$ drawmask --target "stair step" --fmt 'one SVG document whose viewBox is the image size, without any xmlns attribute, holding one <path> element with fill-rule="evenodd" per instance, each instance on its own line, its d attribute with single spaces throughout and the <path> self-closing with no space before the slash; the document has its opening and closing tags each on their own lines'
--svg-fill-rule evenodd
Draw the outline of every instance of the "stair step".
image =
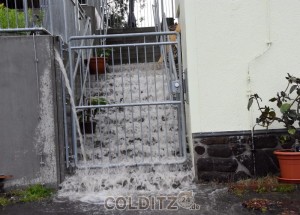
<svg viewBox="0 0 300 215">
<path fill-rule="evenodd" d="M 144 63 L 145 62 L 154 62 L 158 61 L 161 55 L 160 51 L 160 47 L 156 46 L 143 46 L 141 47 L 130 47 L 114 48 L 114 63 L 115 65 L 123 63 L 136 62 Z M 107 38 L 106 43 L 108 45 L 125 44 L 150 43 L 155 43 L 160 39 L 156 36 L 146 36 L 145 38 L 142 36 L 138 36 L 136 37 L 123 37 Z M 124 29 L 110 29 L 107 34 L 115 34 L 136 33 L 151 32 L 155 32 L 154 26 L 149 28 Z M 113 64 L 111 58 L 108 64 Z M 145 51 L 146 53 L 146 60 L 145 57 Z M 122 54 L 122 62 L 121 60 L 121 56 Z M 121 49 L 121 54 L 120 52 Z M 154 54 L 154 59 L 153 57 Z"/>
<path fill-rule="evenodd" d="M 153 32 L 155 32 L 155 27 L 146 27 L 142 28 L 127 28 L 119 29 L 121 28 L 115 29 L 108 29 L 108 34 L 121 34 L 136 33 Z"/>
<path fill-rule="evenodd" d="M 138 37 L 121 37 L 111 38 L 107 38 L 107 44 L 120 44 L 131 43 L 142 43 L 147 42 L 145 43 L 155 42 L 159 41 L 159 37 L 155 36 L 147 36 L 144 40 L 144 38 L 140 36 Z"/>
<path fill-rule="evenodd" d="M 109 72 L 105 74 L 91 76 L 89 85 L 86 90 L 87 95 L 95 96 L 104 97 L 111 103 L 121 103 L 146 102 L 163 101 L 168 100 L 170 96 L 168 88 L 168 83 L 166 73 L 168 70 L 164 69 L 164 65 L 156 63 L 147 63 L 145 64 L 141 63 L 139 64 L 130 64 L 110 66 L 108 67 Z"/>
</svg>

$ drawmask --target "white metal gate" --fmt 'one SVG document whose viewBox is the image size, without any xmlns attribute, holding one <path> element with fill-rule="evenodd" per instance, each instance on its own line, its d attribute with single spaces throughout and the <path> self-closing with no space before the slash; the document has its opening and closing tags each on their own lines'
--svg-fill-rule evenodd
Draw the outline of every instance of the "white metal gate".
<svg viewBox="0 0 300 215">
<path fill-rule="evenodd" d="M 75 99 L 77 116 L 73 115 L 72 124 L 72 146 L 66 146 L 72 148 L 72 153 L 68 152 L 67 161 L 73 159 L 75 165 L 79 168 L 87 166 L 91 168 L 121 166 L 166 164 L 183 163 L 186 159 L 186 148 L 185 127 L 180 48 L 180 39 L 179 34 L 173 32 L 147 33 L 112 35 L 84 36 L 71 37 L 69 43 L 69 54 L 71 85 Z M 83 153 L 80 148 L 79 135 L 76 131 L 76 116 L 79 121 L 87 162 L 83 162 Z M 111 56 L 103 58 L 105 65 L 103 73 L 99 72 L 101 68 L 99 55 L 104 55 L 109 51 Z M 176 37 L 175 41 L 169 41 L 170 36 Z M 95 68 L 92 66 L 94 59 L 96 63 Z M 111 45 L 105 45 L 109 39 Z M 96 68 L 96 74 L 91 73 Z"/>
</svg>

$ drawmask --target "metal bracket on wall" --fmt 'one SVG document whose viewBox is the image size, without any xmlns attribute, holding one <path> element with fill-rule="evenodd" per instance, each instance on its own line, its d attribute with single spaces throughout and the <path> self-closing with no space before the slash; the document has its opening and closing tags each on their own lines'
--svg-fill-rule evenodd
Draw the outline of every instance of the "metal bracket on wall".
<svg viewBox="0 0 300 215">
<path fill-rule="evenodd" d="M 44 156 L 43 157 L 43 152 L 41 152 L 40 155 L 40 166 L 45 166 L 45 163 L 43 158 Z"/>
<path fill-rule="evenodd" d="M 181 86 L 180 81 L 178 80 L 174 80 L 176 81 L 172 81 L 172 86 L 171 84 L 172 88 L 172 93 L 176 94 L 180 94 Z"/>
</svg>

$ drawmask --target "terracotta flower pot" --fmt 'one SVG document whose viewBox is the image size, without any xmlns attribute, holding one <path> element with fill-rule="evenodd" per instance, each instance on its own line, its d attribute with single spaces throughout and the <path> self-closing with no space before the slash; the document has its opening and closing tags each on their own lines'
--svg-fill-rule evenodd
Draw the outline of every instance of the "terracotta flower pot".
<svg viewBox="0 0 300 215">
<path fill-rule="evenodd" d="M 90 59 L 89 70 L 90 70 L 90 74 L 104 74 L 105 72 L 105 65 L 107 61 L 108 60 L 103 57 L 95 57 Z"/>
<path fill-rule="evenodd" d="M 273 152 L 276 155 L 279 162 L 280 169 L 280 173 L 281 175 L 279 179 L 280 181 L 288 183 L 300 183 L 300 152 L 294 152 L 290 150 L 277 150 Z"/>
</svg>

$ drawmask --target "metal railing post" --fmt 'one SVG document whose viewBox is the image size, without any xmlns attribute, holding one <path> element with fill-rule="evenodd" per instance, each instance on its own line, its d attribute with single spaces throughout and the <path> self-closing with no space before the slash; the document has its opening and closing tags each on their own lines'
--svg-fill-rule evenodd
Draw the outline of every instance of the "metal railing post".
<svg viewBox="0 0 300 215">
<path fill-rule="evenodd" d="M 29 21 L 28 16 L 28 7 L 27 0 L 23 0 L 23 8 L 25 16 L 25 27 L 28 28 L 28 19 Z"/>
<path fill-rule="evenodd" d="M 161 26 L 163 30 L 164 28 L 163 20 L 161 19 L 163 19 L 164 9 L 164 2 L 165 1 L 161 0 L 160 8 L 161 6 L 160 10 L 161 9 L 160 13 L 161 11 L 161 17 L 160 22 L 162 22 Z"/>
<path fill-rule="evenodd" d="M 186 146 L 186 126 L 185 119 L 184 104 L 185 106 L 184 99 L 184 92 L 182 84 L 183 84 L 182 66 L 181 59 L 181 46 L 180 48 L 181 40 L 180 35 L 181 34 L 177 33 L 177 41 L 178 45 L 177 49 L 178 54 L 177 59 L 178 57 L 178 72 L 180 83 L 181 83 L 180 98 L 181 103 L 180 110 L 181 118 L 180 116 L 181 122 L 181 131 L 182 137 L 181 135 L 182 141 L 179 141 L 182 143 L 183 152 L 183 156 L 186 157 L 186 153 L 187 153 L 185 148 L 183 148 L 183 146 Z"/>
<path fill-rule="evenodd" d="M 48 5 L 49 15 L 50 31 L 53 35 L 54 32 L 53 27 L 53 22 L 52 7 L 52 1 L 54 0 L 48 0 Z"/>
<path fill-rule="evenodd" d="M 65 36 L 64 34 L 64 40 L 67 41 L 68 41 L 68 35 L 67 26 L 67 22 L 66 7 L 66 2 L 65 1 L 61 1 L 63 2 L 63 6 L 64 20 L 64 32 Z"/>
<path fill-rule="evenodd" d="M 76 126 L 75 117 L 77 117 L 72 110 L 71 117 L 71 125 L 72 127 L 71 131 L 72 135 L 73 150 L 73 154 L 75 165 L 77 164 L 77 143 Z M 70 68 L 69 76 L 70 86 L 72 91 L 72 95 L 71 95 L 75 100 L 75 96 L 74 89 L 75 91 L 74 85 L 74 81 L 72 77 L 73 77 L 73 69 L 72 56 L 71 41 L 69 41 L 69 46 L 68 50 L 69 58 L 69 70 Z"/>
</svg>

